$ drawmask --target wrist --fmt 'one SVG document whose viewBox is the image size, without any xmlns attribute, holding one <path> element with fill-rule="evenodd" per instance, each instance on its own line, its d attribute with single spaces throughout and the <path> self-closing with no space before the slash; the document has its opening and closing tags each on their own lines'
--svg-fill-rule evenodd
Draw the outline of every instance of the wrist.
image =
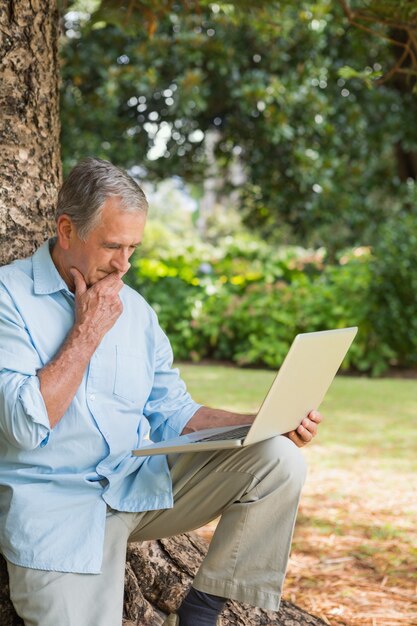
<svg viewBox="0 0 417 626">
<path fill-rule="evenodd" d="M 85 322 L 76 322 L 73 327 L 68 337 L 68 343 L 76 345 L 79 348 L 85 349 L 92 354 L 100 344 L 101 338 L 97 332 L 97 329 L 92 325 Z"/>
</svg>

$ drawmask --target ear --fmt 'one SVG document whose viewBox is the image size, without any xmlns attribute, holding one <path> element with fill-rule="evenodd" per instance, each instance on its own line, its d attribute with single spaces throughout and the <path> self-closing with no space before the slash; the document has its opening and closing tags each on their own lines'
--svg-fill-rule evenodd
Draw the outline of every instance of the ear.
<svg viewBox="0 0 417 626">
<path fill-rule="evenodd" d="M 74 224 L 71 218 L 67 214 L 63 214 L 58 217 L 57 224 L 57 236 L 60 247 L 65 250 L 69 249 L 72 241 L 76 235 L 76 229 Z"/>
</svg>

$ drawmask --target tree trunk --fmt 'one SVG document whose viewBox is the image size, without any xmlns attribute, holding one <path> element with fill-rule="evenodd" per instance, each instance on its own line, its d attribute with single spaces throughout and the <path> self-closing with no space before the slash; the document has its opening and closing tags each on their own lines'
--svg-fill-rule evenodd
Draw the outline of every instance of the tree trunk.
<svg viewBox="0 0 417 626">
<path fill-rule="evenodd" d="M 160 626 L 168 613 L 174 612 L 191 583 L 207 549 L 207 544 L 194 534 L 189 533 L 180 536 L 149 542 L 130 544 L 128 548 L 125 581 L 124 626 Z M 267 611 L 229 601 L 221 617 L 221 626 L 325 626 L 324 622 L 287 602 L 283 601 L 279 612 Z M 8 594 L 7 573 L 4 560 L 0 558 L 0 626 L 23 626 L 23 622 L 16 616 Z"/>
<path fill-rule="evenodd" d="M 59 17 L 54 0 L 1 0 L 0 9 L 0 265 L 29 254 L 51 234 L 56 193 L 61 179 L 61 170 L 59 148 L 59 89 L 58 46 Z M 191 581 L 206 550 L 206 545 L 191 534 L 179 537 L 129 546 L 126 570 L 125 625 L 140 624 L 144 626 L 156 626 L 162 622 L 162 615 L 175 610 Z M 285 603 L 279 615 L 238 605 L 232 602 L 227 605 L 222 620 L 223 624 L 255 625 L 268 624 L 295 626 L 300 625 L 319 625 L 324 623 Z M 9 598 L 8 577 L 4 559 L 0 555 L 0 626 L 22 626 L 22 622 L 15 613 Z"/>
<path fill-rule="evenodd" d="M 56 194 L 61 177 L 59 138 L 59 87 L 58 42 L 59 19 L 54 0 L 0 0 L 0 127 L 1 173 L 0 184 L 0 265 L 29 254 L 50 235 Z"/>
</svg>

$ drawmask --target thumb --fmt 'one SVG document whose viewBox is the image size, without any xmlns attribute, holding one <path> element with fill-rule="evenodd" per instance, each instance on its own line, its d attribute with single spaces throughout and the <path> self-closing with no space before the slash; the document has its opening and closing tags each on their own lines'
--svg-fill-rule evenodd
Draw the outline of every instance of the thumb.
<svg viewBox="0 0 417 626">
<path fill-rule="evenodd" d="M 76 295 L 79 296 L 83 295 L 87 290 L 87 286 L 83 276 L 79 271 L 77 268 L 73 267 L 69 270 L 74 280 L 75 290 Z"/>
</svg>

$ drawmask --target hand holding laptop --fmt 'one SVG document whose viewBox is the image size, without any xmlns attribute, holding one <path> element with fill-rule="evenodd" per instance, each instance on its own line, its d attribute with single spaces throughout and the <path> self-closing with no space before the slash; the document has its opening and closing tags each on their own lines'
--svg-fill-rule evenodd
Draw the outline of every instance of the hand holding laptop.
<svg viewBox="0 0 417 626">
<path fill-rule="evenodd" d="M 256 418 L 256 414 L 241 414 L 203 406 L 196 413 L 183 430 L 182 435 L 188 434 L 205 429 L 224 427 L 232 427 L 241 426 L 246 424 L 250 426 Z M 284 434 L 300 448 L 310 442 L 317 434 L 318 426 L 324 418 L 319 411 L 313 410 L 307 416 L 303 418 L 299 427 Z"/>
<path fill-rule="evenodd" d="M 310 442 L 317 434 L 319 424 L 322 422 L 323 418 L 322 414 L 316 410 L 312 410 L 302 421 L 296 430 L 293 430 L 286 434 L 290 440 L 300 448 Z"/>
</svg>

